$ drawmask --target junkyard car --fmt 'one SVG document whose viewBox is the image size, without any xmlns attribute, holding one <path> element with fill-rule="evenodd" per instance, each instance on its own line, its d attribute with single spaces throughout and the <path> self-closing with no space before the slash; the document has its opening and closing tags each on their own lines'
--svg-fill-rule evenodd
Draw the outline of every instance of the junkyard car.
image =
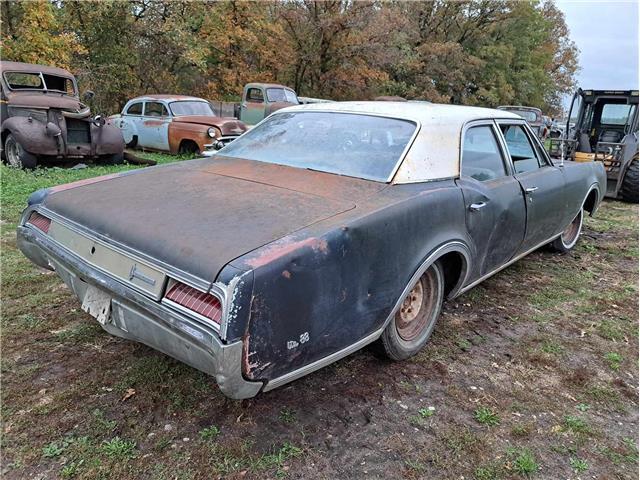
<svg viewBox="0 0 640 480">
<path fill-rule="evenodd" d="M 247 129 L 244 123 L 234 118 L 218 117 L 205 99 L 195 97 L 172 95 L 149 95 L 129 100 L 120 114 L 112 117 L 115 124 L 122 130 L 127 146 L 172 153 L 197 153 L 207 156 L 213 155 L 220 148 L 244 133 Z"/>
<path fill-rule="evenodd" d="M 100 116 L 92 117 L 89 107 L 80 102 L 76 80 L 73 75 L 64 69 L 23 63 L 2 61 L 0 67 L 1 101 L 0 105 L 2 152 L 3 160 L 13 167 L 35 168 L 39 160 L 48 159 L 90 158 L 103 160 L 109 163 L 122 163 L 124 144 L 121 132 Z"/>
<path fill-rule="evenodd" d="M 578 242 L 584 211 L 594 214 L 604 194 L 606 177 L 601 163 L 554 164 L 522 117 L 498 110 L 422 103 L 349 102 L 296 106 L 279 111 L 217 153 L 215 157 L 115 175 L 38 191 L 31 196 L 17 233 L 20 249 L 37 264 L 56 271 L 109 333 L 142 342 L 215 376 L 222 391 L 233 398 L 247 398 L 294 380 L 379 339 L 391 359 L 403 360 L 419 352 L 433 331 L 444 299 L 455 297 L 535 249 L 548 244 L 565 253 Z"/>
<path fill-rule="evenodd" d="M 539 108 L 524 106 L 499 106 L 498 109 L 511 112 L 520 116 L 526 120 L 540 139 L 545 140 L 548 134 L 548 127 L 542 112 Z"/>
</svg>

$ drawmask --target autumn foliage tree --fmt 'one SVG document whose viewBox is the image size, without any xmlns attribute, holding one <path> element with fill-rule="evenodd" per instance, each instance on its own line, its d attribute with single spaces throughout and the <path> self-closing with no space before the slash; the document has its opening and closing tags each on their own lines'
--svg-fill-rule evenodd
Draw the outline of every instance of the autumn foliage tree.
<svg viewBox="0 0 640 480">
<path fill-rule="evenodd" d="M 378 95 L 395 95 L 438 102 L 493 106 L 504 104 L 527 104 L 555 113 L 560 106 L 562 95 L 572 90 L 577 67 L 577 50 L 571 39 L 563 16 L 552 1 L 465 0 L 453 1 L 389 1 L 315 0 L 261 1 L 104 0 L 98 3 L 75 0 L 2 1 L 2 58 L 67 67 L 77 75 L 83 88 L 92 88 L 102 111 L 116 111 L 131 96 L 147 93 L 172 92 L 223 100 L 238 100 L 244 84 L 251 81 L 274 82 L 290 85 L 301 95 L 338 99 L 370 99 Z"/>
</svg>

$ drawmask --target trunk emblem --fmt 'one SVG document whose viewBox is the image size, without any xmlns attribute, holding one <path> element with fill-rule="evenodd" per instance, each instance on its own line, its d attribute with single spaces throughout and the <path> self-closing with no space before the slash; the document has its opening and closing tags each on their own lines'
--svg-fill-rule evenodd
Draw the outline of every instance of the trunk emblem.
<svg viewBox="0 0 640 480">
<path fill-rule="evenodd" d="M 153 279 L 145 275 L 139 271 L 137 269 L 137 264 L 134 264 L 131 268 L 130 272 L 129 273 L 129 280 L 131 281 L 135 278 L 151 286 L 154 286 L 156 282 L 155 279 Z"/>
</svg>

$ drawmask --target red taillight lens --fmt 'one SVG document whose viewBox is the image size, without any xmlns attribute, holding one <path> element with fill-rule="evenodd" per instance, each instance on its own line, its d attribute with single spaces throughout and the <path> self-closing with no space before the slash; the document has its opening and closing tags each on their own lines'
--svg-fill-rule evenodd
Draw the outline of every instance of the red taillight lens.
<svg viewBox="0 0 640 480">
<path fill-rule="evenodd" d="M 202 292 L 194 288 L 178 282 L 171 286 L 165 295 L 165 299 L 169 300 L 185 308 L 211 320 L 219 325 L 221 321 L 222 313 L 222 306 L 219 300 L 213 295 Z"/>
<path fill-rule="evenodd" d="M 47 234 L 51 223 L 50 219 L 34 211 L 30 216 L 27 222 L 28 224 L 32 225 Z"/>
</svg>

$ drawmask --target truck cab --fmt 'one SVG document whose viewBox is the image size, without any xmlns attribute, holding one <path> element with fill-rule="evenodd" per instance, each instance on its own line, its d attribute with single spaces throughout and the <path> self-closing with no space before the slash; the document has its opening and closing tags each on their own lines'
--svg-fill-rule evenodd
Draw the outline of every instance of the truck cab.
<svg viewBox="0 0 640 480">
<path fill-rule="evenodd" d="M 565 138 L 552 142 L 550 152 L 553 157 L 563 155 L 569 159 L 583 161 L 602 161 L 607 171 L 607 196 L 615 198 L 620 197 L 626 201 L 638 203 L 638 103 L 639 97 L 638 90 L 577 90 L 573 97 L 565 129 Z"/>
<path fill-rule="evenodd" d="M 247 125 L 255 125 L 261 121 L 273 112 L 286 107 L 300 104 L 296 92 L 290 88 L 279 84 L 257 83 L 248 83 L 243 90 L 242 101 L 240 107 L 240 120 Z"/>
</svg>

